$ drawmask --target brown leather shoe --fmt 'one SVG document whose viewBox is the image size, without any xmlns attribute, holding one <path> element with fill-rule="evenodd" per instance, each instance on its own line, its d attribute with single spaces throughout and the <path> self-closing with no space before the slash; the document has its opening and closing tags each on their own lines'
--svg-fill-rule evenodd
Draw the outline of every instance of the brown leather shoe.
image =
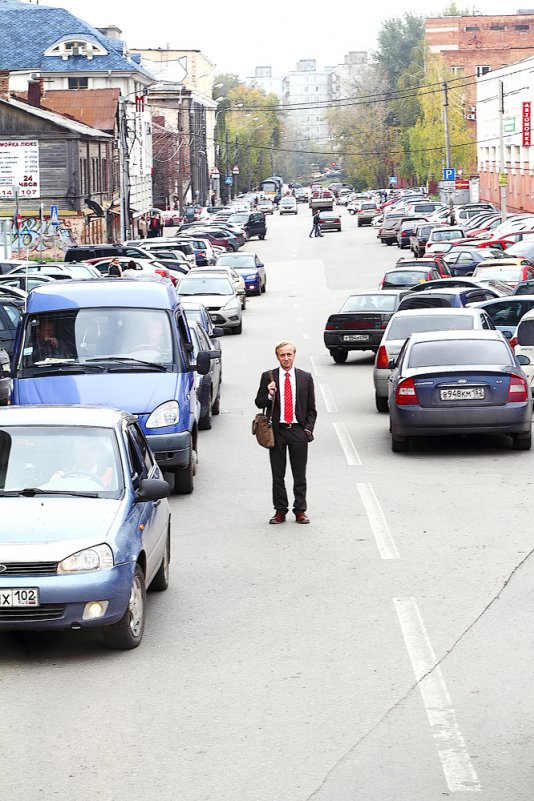
<svg viewBox="0 0 534 801">
<path fill-rule="evenodd" d="M 282 512 L 280 511 L 276 511 L 275 515 L 269 520 L 269 524 L 279 524 L 284 523 L 286 519 L 286 515 Z"/>
<path fill-rule="evenodd" d="M 310 520 L 306 514 L 306 513 L 302 511 L 297 511 L 299 512 L 295 512 L 295 514 L 296 522 L 302 524 L 309 524 Z"/>
</svg>

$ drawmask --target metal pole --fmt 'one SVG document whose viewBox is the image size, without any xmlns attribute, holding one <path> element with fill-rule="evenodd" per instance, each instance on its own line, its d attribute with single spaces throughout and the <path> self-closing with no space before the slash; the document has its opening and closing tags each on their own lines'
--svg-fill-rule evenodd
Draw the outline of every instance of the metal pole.
<svg viewBox="0 0 534 801">
<path fill-rule="evenodd" d="M 121 242 L 130 239 L 129 198 L 129 186 L 130 182 L 129 167 L 129 154 L 127 124 L 125 102 L 125 98 L 119 98 L 119 118 L 120 164 L 120 230 Z"/>
<path fill-rule="evenodd" d="M 225 168 L 225 179 L 229 177 L 230 173 L 229 172 L 229 143 L 228 130 L 226 127 L 225 134 L 225 144 L 226 148 L 225 153 L 225 159 L 226 163 Z M 226 200 L 230 200 L 230 187 L 225 180 L 226 194 Z"/>
<path fill-rule="evenodd" d="M 504 223 L 507 217 L 506 196 L 506 192 L 507 188 L 506 183 L 507 179 L 506 174 L 506 166 L 504 144 L 503 117 L 504 117 L 504 90 L 503 81 L 499 80 L 498 90 L 499 102 L 499 141 L 500 145 L 499 168 L 499 182 L 500 198 L 501 220 Z"/>
<path fill-rule="evenodd" d="M 17 242 L 18 258 L 21 258 L 21 243 L 20 232 L 19 209 L 19 192 L 18 188 L 15 188 L 15 192 L 16 218 Z"/>
<path fill-rule="evenodd" d="M 451 167 L 450 136 L 449 133 L 448 108 L 448 89 L 446 81 L 442 81 L 443 99 L 443 106 L 444 128 L 445 141 L 446 167 L 447 169 Z M 448 200 L 448 204 L 452 209 L 452 196 L 447 189 Z"/>
</svg>

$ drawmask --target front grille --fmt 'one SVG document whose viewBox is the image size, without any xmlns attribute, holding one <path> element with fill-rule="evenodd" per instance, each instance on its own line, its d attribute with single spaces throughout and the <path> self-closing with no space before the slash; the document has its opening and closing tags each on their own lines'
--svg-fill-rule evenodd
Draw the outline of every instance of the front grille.
<svg viewBox="0 0 534 801">
<path fill-rule="evenodd" d="M 0 565 L 0 577 L 8 575 L 27 576 L 34 576 L 56 574 L 57 572 L 57 562 L 15 562 L 11 563 L 2 563 L 6 570 L 2 570 Z"/>
<path fill-rule="evenodd" d="M 64 616 L 65 606 L 53 604 L 45 604 L 38 607 L 17 607 L 19 608 L 8 607 L 0 608 L 0 623 L 5 622 L 28 622 L 59 619 Z"/>
</svg>

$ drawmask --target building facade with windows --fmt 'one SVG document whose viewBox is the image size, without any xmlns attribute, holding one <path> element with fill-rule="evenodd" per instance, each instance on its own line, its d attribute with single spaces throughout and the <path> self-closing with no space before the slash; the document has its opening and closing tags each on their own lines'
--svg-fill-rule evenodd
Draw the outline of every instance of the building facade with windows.
<svg viewBox="0 0 534 801">
<path fill-rule="evenodd" d="M 475 79 L 489 72 L 514 63 L 534 54 L 534 11 L 519 11 L 515 14 L 494 16 L 482 15 L 430 17 L 425 20 L 425 40 L 431 53 L 441 55 L 449 67 L 454 77 L 465 78 L 464 91 L 465 95 L 466 117 L 474 122 L 475 117 L 476 91 Z"/>
<path fill-rule="evenodd" d="M 509 213 L 524 211 L 534 213 L 534 152 L 530 116 L 534 108 L 534 55 L 520 62 L 495 70 L 477 81 L 477 152 L 481 199 L 500 205 L 499 175 L 500 171 L 500 128 L 502 124 L 504 145 L 504 170 L 502 174 L 506 176 L 506 192 L 507 208 Z M 503 82 L 504 100 L 504 115 L 499 113 L 499 81 Z"/>
<path fill-rule="evenodd" d="M 298 60 L 296 70 L 290 72 L 284 77 L 282 87 L 282 102 L 288 126 L 299 136 L 303 136 L 312 143 L 325 143 L 329 141 L 329 126 L 327 115 L 329 104 L 332 98 L 331 70 L 318 70 L 315 59 Z"/>
</svg>

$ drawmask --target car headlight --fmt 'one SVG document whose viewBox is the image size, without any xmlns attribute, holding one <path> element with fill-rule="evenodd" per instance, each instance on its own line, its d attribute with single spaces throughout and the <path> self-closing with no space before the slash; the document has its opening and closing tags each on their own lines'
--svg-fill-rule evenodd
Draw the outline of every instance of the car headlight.
<svg viewBox="0 0 534 801">
<path fill-rule="evenodd" d="M 223 308 L 227 310 L 237 309 L 239 305 L 237 299 L 233 298 L 227 302 L 224 306 Z"/>
<path fill-rule="evenodd" d="M 173 400 L 162 404 L 151 413 L 146 423 L 146 428 L 152 429 L 165 427 L 173 425 L 177 423 L 179 419 L 179 405 L 177 401 Z"/>
<path fill-rule="evenodd" d="M 245 280 L 250 281 L 256 280 L 258 276 L 256 275 L 258 274 L 252 274 L 245 276 Z"/>
<path fill-rule="evenodd" d="M 60 562 L 58 563 L 57 573 L 73 573 L 86 572 L 111 569 L 114 565 L 113 553 L 110 547 L 106 544 L 101 544 L 96 546 L 82 550 L 73 554 Z"/>
</svg>

